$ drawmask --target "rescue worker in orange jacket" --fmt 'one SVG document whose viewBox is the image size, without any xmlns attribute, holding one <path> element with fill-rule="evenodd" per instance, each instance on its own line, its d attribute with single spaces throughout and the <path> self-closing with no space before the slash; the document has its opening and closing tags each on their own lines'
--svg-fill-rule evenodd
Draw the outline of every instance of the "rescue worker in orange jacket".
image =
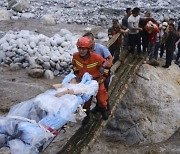
<svg viewBox="0 0 180 154">
<path fill-rule="evenodd" d="M 102 76 L 100 70 L 101 67 L 103 67 L 108 71 L 106 71 L 108 76 L 108 72 L 111 65 L 108 61 L 101 56 L 94 52 L 91 52 L 93 42 L 87 37 L 82 37 L 78 39 L 77 44 L 78 52 L 74 53 L 73 56 L 72 60 L 73 68 L 75 75 L 81 78 L 85 72 L 87 72 L 92 75 L 93 79 L 97 80 L 99 84 L 99 89 L 97 95 L 97 104 L 101 109 L 101 113 L 104 120 L 108 119 L 109 113 L 107 108 L 107 104 L 108 94 L 105 88 L 104 83 L 106 76 Z M 91 102 L 91 100 L 87 102 L 86 102 L 84 106 L 85 109 L 87 109 L 87 115 L 83 121 L 82 124 L 85 125 L 89 120 L 89 114 Z"/>
</svg>

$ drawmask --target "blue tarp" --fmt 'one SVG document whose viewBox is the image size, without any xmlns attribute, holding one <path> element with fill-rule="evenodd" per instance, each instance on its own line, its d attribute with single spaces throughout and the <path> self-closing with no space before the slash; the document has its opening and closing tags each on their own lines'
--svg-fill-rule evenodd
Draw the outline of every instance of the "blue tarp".
<svg viewBox="0 0 180 154">
<path fill-rule="evenodd" d="M 52 89 L 40 94 L 34 98 L 20 103 L 12 107 L 7 116 L 5 117 L 0 117 L 0 147 L 6 146 L 11 149 L 11 153 L 16 154 L 28 154 L 39 153 L 38 148 L 54 137 L 54 135 L 46 128 L 50 128 L 56 130 L 57 130 L 64 126 L 68 121 L 76 122 L 75 113 L 79 105 L 83 105 L 85 101 L 86 101 L 92 96 L 97 94 L 98 88 L 98 83 L 94 80 L 92 78 L 88 73 L 85 73 L 82 79 L 81 83 L 75 84 L 71 84 L 67 83 L 76 76 L 71 73 L 66 76 L 62 83 L 63 83 L 64 87 L 56 90 Z M 82 89 L 86 89 L 87 90 L 77 95 L 66 94 L 60 97 L 55 97 L 55 93 L 63 91 L 67 89 L 73 89 L 74 91 Z"/>
</svg>

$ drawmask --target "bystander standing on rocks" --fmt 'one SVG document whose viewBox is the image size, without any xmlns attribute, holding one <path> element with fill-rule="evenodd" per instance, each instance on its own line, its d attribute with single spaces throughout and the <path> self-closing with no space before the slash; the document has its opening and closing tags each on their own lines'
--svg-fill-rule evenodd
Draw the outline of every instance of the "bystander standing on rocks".
<svg viewBox="0 0 180 154">
<path fill-rule="evenodd" d="M 117 39 L 109 48 L 109 50 L 111 54 L 113 57 L 113 65 L 118 59 L 119 61 L 120 51 L 120 47 L 122 42 L 122 38 L 121 35 L 117 38 Z M 113 24 L 112 27 L 111 26 L 108 30 L 108 35 L 110 40 L 112 37 L 118 33 L 122 33 L 120 34 L 124 33 L 125 31 L 123 30 L 119 24 L 119 23 L 118 19 L 113 19 L 112 24 Z"/>
<path fill-rule="evenodd" d="M 137 47 L 137 52 L 139 56 L 141 53 L 141 41 L 139 31 L 140 31 L 143 29 L 139 27 L 140 15 L 139 16 L 140 12 L 140 9 L 136 7 L 136 9 L 135 7 L 132 11 L 132 15 L 130 15 L 130 17 L 128 19 L 128 26 L 129 30 L 128 34 L 129 44 L 130 46 L 129 53 L 134 54 L 135 50 L 136 45 Z"/>
<path fill-rule="evenodd" d="M 180 63 L 178 61 L 180 57 L 180 38 L 177 43 L 178 49 L 177 57 L 176 58 L 175 63 L 178 64 Z M 178 34 L 180 37 L 180 20 L 178 23 L 178 27 L 177 32 L 178 30 Z"/>
<path fill-rule="evenodd" d="M 131 14 L 132 14 L 131 9 L 132 8 L 127 8 L 126 11 L 126 13 L 122 20 L 122 27 L 125 31 L 126 30 L 128 29 L 128 19 Z M 123 43 L 125 44 L 123 44 L 125 48 L 127 48 L 128 50 L 129 46 L 128 37 L 128 33 L 125 33 L 124 38 L 124 42 Z"/>
<path fill-rule="evenodd" d="M 164 66 L 162 67 L 167 68 L 171 65 L 171 64 L 173 57 L 173 52 L 174 52 L 176 47 L 176 43 L 178 40 L 179 39 L 177 33 L 176 35 L 175 27 L 173 23 L 170 23 L 169 26 L 169 31 L 165 42 L 166 54 L 166 62 Z"/>
</svg>

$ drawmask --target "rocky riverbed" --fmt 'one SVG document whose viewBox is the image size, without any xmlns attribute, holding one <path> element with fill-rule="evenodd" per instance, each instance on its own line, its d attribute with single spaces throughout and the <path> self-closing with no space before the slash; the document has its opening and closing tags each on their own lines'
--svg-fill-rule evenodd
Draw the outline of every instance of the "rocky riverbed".
<svg viewBox="0 0 180 154">
<path fill-rule="evenodd" d="M 107 154 L 114 153 L 137 154 L 141 153 L 148 154 L 163 154 L 165 153 L 176 154 L 180 153 L 180 136 L 179 125 L 174 121 L 179 122 L 173 115 L 174 111 L 180 110 L 177 105 L 173 107 L 171 100 L 171 93 L 166 93 L 168 97 L 166 97 L 169 102 L 165 102 L 163 107 L 163 98 L 159 103 L 144 105 L 142 100 L 138 99 L 140 95 L 143 99 L 148 94 L 147 89 L 149 85 L 143 86 L 145 83 L 139 80 L 135 80 L 124 99 L 119 109 L 119 113 L 116 113 L 116 118 L 111 121 L 103 133 L 92 147 L 89 153 L 93 153 L 98 154 L 103 153 Z M 157 17 L 158 21 L 163 20 L 163 16 L 168 14 L 178 20 L 179 15 L 179 9 L 178 0 L 172 0 L 164 1 L 160 0 L 156 1 L 152 0 L 153 1 L 124 1 L 120 2 L 115 0 L 111 1 L 103 0 L 99 2 L 86 0 L 87 1 L 71 1 L 67 0 L 63 2 L 59 0 L 47 1 L 38 1 L 32 0 L 30 4 L 30 8 L 27 8 L 26 11 L 18 12 L 10 10 L 10 14 L 6 17 L 10 20 L 0 21 L 0 35 L 2 39 L 6 32 L 18 32 L 22 30 L 27 30 L 45 35 L 48 37 L 52 37 L 56 34 L 60 34 L 60 30 L 65 28 L 76 35 L 81 35 L 88 30 L 92 30 L 96 35 L 99 32 L 107 33 L 107 25 L 111 23 L 111 19 L 115 17 L 119 19 L 123 16 L 126 7 L 131 7 L 138 6 L 144 11 L 151 8 L 154 17 Z M 0 115 L 6 115 L 12 105 L 34 97 L 50 88 L 52 84 L 60 82 L 63 78 L 60 74 L 52 80 L 41 78 L 33 78 L 28 76 L 25 68 L 12 71 L 6 64 L 0 67 Z M 45 153 L 56 153 L 65 143 L 71 135 L 79 126 L 79 123 L 70 125 L 65 134 L 60 134 L 47 150 Z M 159 110 L 159 116 L 163 117 L 165 118 L 159 121 L 159 125 L 163 123 L 165 127 L 167 116 L 169 122 L 174 125 L 171 130 L 169 126 L 157 139 L 155 129 L 160 130 L 158 126 L 158 119 L 150 115 L 151 108 L 158 104 Z M 45 14 L 53 14 L 57 24 L 53 24 L 49 26 L 44 25 L 40 19 Z M 157 76 L 149 74 L 148 79 L 153 78 L 157 79 L 159 76 L 158 72 L 164 72 L 164 76 L 170 72 L 172 73 L 173 68 L 167 69 L 158 68 L 156 71 L 153 67 L 152 69 Z M 7 1 L 3 0 L 0 4 L 1 9 L 6 9 L 8 5 Z M 11 152 L 6 148 L 2 148 L 0 151 L 1 154 L 7 154 Z M 125 121 L 123 116 L 127 117 L 131 120 L 133 120 L 133 125 L 129 121 Z M 170 78 L 163 83 L 164 84 L 168 83 L 168 81 L 174 81 L 174 78 Z M 172 107 L 171 113 L 167 113 L 166 108 Z M 156 83 L 152 90 L 156 90 L 158 83 Z M 137 109 L 142 114 L 134 114 Z M 179 68 L 176 67 L 176 73 L 179 74 Z M 141 125 L 137 125 L 136 129 L 132 128 L 140 122 Z M 136 140 L 131 140 L 131 135 L 135 137 Z M 140 132 L 139 136 L 135 136 L 137 132 Z M 172 90 L 174 90 L 173 83 L 171 85 Z M 132 93 L 136 89 L 138 93 Z M 128 96 L 134 96 L 131 100 Z M 148 100 L 146 103 L 152 99 L 150 96 Z M 162 63 L 164 63 L 164 59 L 161 59 Z M 179 85 L 179 80 L 175 83 Z M 75 25 L 74 23 L 77 23 L 81 25 Z M 165 117 L 162 112 L 166 113 Z M 148 112 L 148 116 L 144 115 Z M 141 84 L 141 87 L 136 86 Z M 143 120 L 142 116 L 146 117 Z M 95 25 L 102 25 L 100 26 L 93 26 Z M 132 141 L 130 143 L 125 141 Z M 169 128 L 170 131 L 166 132 Z M 158 102 L 158 96 L 156 98 Z M 177 93 L 179 92 L 177 88 Z"/>
</svg>

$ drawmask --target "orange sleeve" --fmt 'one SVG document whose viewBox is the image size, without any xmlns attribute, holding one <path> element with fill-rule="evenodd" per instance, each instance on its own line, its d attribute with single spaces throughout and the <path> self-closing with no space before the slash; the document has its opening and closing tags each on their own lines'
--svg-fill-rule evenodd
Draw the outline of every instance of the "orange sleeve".
<svg viewBox="0 0 180 154">
<path fill-rule="evenodd" d="M 98 62 L 100 67 L 109 68 L 111 67 L 111 63 L 105 59 L 101 56 L 98 55 Z"/>
<path fill-rule="evenodd" d="M 77 67 L 75 61 L 75 57 L 73 53 L 72 63 L 73 67 L 73 71 L 75 75 L 76 73 L 76 76 L 79 72 L 79 71 Z"/>
<path fill-rule="evenodd" d="M 98 63 L 100 67 L 103 67 L 103 65 L 106 61 L 102 56 L 98 55 L 97 60 L 98 58 Z"/>
<path fill-rule="evenodd" d="M 72 62 L 73 67 L 75 64 L 74 58 L 74 54 L 73 53 Z"/>
</svg>

